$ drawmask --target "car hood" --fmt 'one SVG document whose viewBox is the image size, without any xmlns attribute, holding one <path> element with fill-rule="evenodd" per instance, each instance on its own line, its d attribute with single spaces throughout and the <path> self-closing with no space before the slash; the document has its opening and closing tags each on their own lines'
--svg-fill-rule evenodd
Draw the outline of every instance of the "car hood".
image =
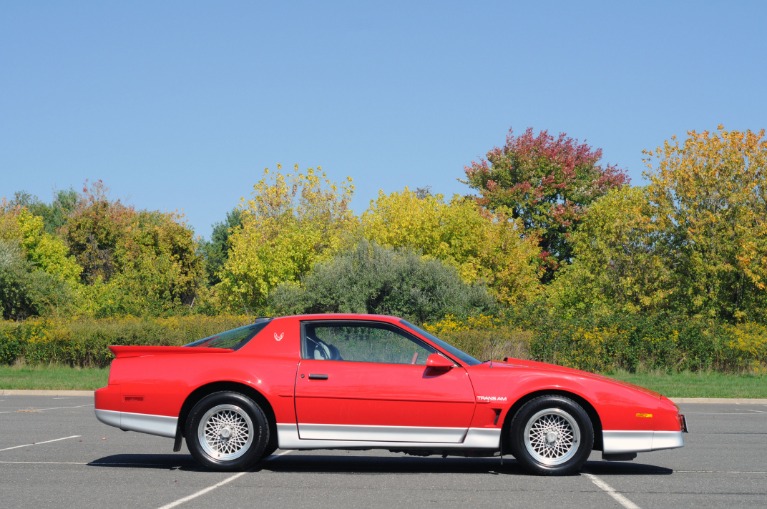
<svg viewBox="0 0 767 509">
<path fill-rule="evenodd" d="M 643 387 L 611 378 L 606 376 L 563 366 L 536 361 L 513 358 L 506 358 L 502 361 L 490 361 L 485 364 L 494 369 L 522 369 L 533 370 L 549 374 L 560 374 L 571 377 L 593 380 L 624 387 L 638 391 L 659 398 L 664 398 L 661 394 Z"/>
</svg>

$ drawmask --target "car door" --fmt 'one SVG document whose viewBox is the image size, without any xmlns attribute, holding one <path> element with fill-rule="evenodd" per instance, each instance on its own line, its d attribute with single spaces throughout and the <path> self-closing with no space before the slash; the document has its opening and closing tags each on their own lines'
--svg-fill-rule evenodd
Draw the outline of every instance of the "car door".
<svg viewBox="0 0 767 509">
<path fill-rule="evenodd" d="M 395 325 L 383 322 L 326 320 L 302 322 L 302 358 L 297 374 L 295 390 L 295 403 L 300 439 L 325 440 L 426 443 L 460 443 L 466 435 L 475 407 L 474 393 L 467 371 L 458 365 L 447 369 L 436 369 L 425 366 L 427 355 L 437 352 L 434 348 Z"/>
</svg>

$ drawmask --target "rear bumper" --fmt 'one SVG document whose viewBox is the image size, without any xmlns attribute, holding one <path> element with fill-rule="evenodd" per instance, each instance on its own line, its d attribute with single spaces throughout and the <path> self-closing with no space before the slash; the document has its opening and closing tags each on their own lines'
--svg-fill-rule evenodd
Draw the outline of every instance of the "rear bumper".
<svg viewBox="0 0 767 509">
<path fill-rule="evenodd" d="M 95 414 L 98 420 L 104 423 L 118 428 L 125 431 L 134 431 L 171 438 L 175 438 L 176 434 L 178 419 L 174 417 L 133 413 L 108 410 L 96 409 Z"/>
</svg>

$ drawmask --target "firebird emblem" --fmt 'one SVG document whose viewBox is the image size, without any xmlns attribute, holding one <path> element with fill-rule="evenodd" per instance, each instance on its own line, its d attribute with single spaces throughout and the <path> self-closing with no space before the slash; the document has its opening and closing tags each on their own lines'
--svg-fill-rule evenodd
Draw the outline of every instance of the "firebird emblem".
<svg viewBox="0 0 767 509">
<path fill-rule="evenodd" d="M 274 335 L 274 339 L 278 342 L 282 340 L 284 336 L 284 332 L 279 334 L 278 335 L 275 331 Z"/>
</svg>

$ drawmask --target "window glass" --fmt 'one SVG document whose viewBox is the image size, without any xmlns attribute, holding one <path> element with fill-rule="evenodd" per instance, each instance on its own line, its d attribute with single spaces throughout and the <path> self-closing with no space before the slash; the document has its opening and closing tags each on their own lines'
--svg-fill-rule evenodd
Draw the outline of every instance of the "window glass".
<svg viewBox="0 0 767 509">
<path fill-rule="evenodd" d="M 237 350 L 243 346 L 254 337 L 269 323 L 270 319 L 266 318 L 261 318 L 252 324 L 210 336 L 193 342 L 186 345 L 188 347 L 201 347 L 230 349 Z"/>
<path fill-rule="evenodd" d="M 433 348 L 414 337 L 395 327 L 386 324 L 341 322 L 321 322 L 317 323 L 305 323 L 303 328 L 304 346 L 304 358 L 364 362 L 424 365 L 428 355 L 434 352 Z"/>
<path fill-rule="evenodd" d="M 436 344 L 451 355 L 456 357 L 466 364 L 471 366 L 480 364 L 482 362 L 477 359 L 440 339 L 426 331 L 410 323 L 405 320 L 401 320 L 402 323 L 423 335 Z"/>
</svg>

